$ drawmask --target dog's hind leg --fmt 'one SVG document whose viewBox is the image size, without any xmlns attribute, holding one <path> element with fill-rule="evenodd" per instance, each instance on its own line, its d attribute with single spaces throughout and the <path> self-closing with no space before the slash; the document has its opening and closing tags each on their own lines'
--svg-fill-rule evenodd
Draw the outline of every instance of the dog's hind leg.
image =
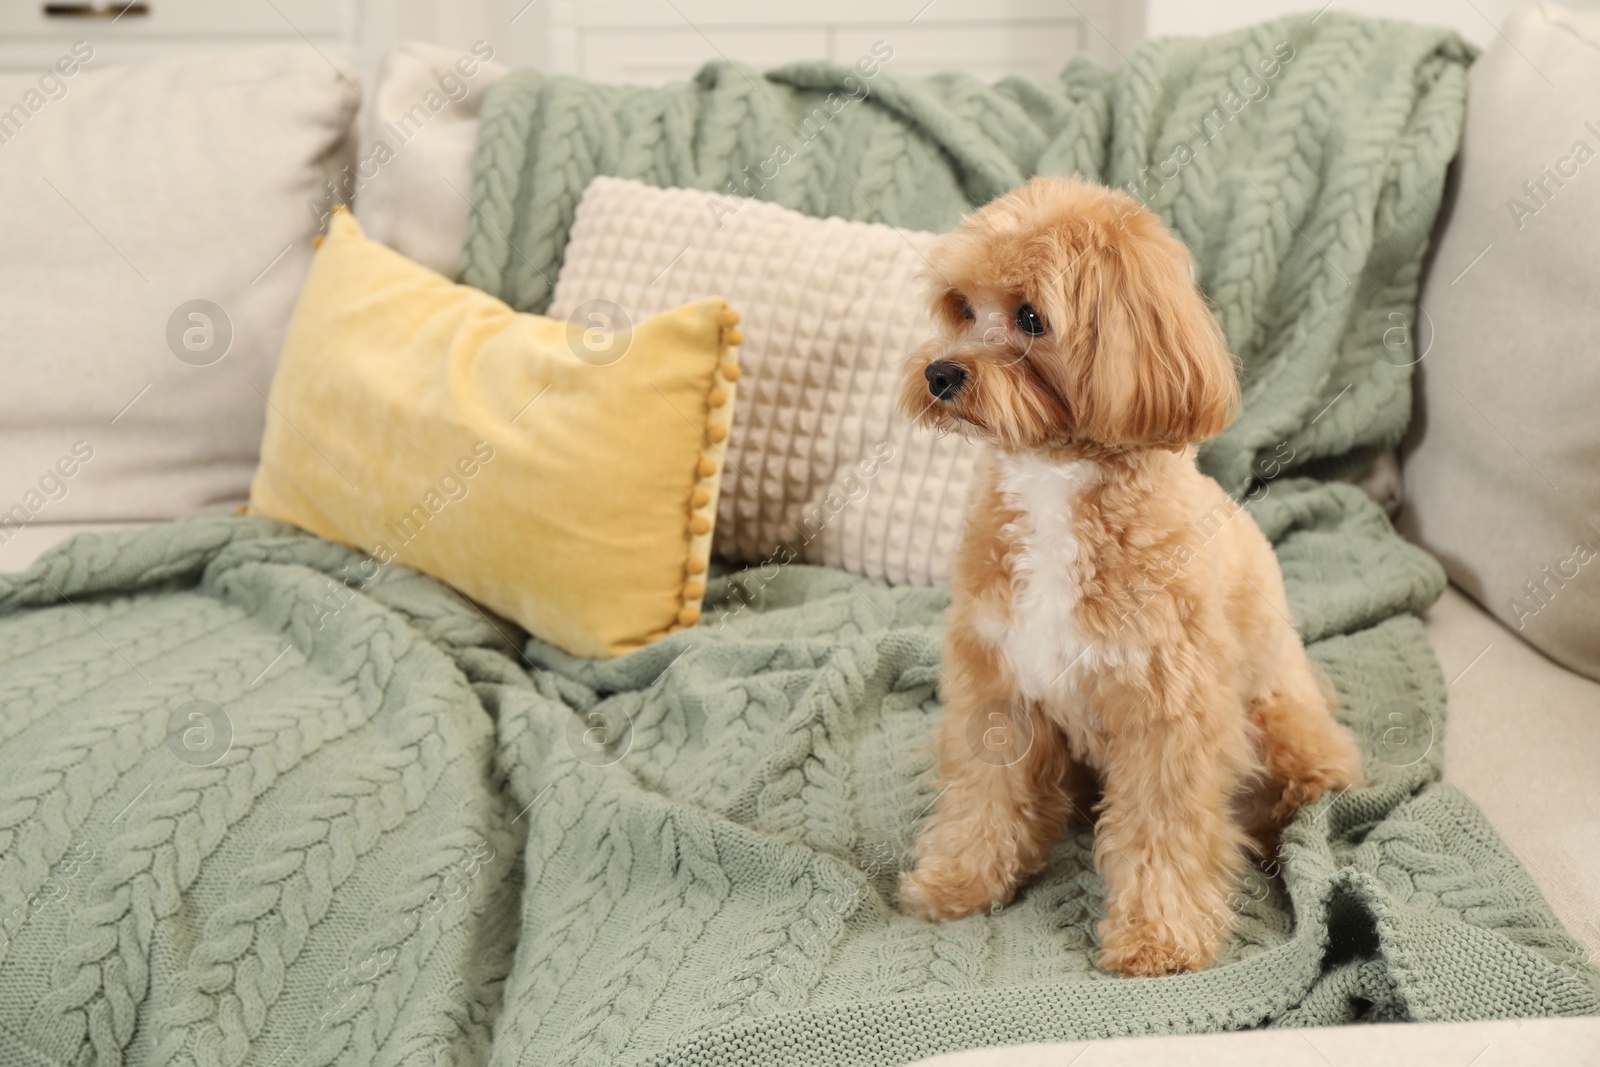
<svg viewBox="0 0 1600 1067">
<path fill-rule="evenodd" d="M 1330 791 L 1339 791 L 1362 782 L 1362 756 L 1351 734 L 1336 720 L 1337 697 L 1329 683 L 1292 634 L 1280 646 L 1277 666 L 1269 676 L 1266 690 L 1249 702 L 1248 713 L 1257 733 L 1257 747 L 1268 776 L 1282 788 L 1271 816 L 1281 825 L 1299 808 Z"/>
</svg>

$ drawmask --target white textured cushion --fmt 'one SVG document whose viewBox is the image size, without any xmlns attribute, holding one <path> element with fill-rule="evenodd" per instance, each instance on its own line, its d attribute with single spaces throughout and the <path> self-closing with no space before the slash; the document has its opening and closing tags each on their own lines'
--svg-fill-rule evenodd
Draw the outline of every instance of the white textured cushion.
<svg viewBox="0 0 1600 1067">
<path fill-rule="evenodd" d="M 34 522 L 160 520 L 208 505 L 245 500 L 256 463 L 267 389 L 319 223 L 312 205 L 345 163 L 360 90 L 315 50 L 299 45 L 101 70 L 92 59 L 66 79 L 56 100 L 38 96 L 41 74 L 0 77 L 0 107 L 20 100 L 26 114 L 0 129 L 0 319 L 5 380 L 0 390 L 0 542 Z M 190 319 L 185 303 L 208 300 L 225 314 Z"/>
<path fill-rule="evenodd" d="M 1403 532 L 1438 556 L 1452 580 L 1549 657 L 1600 680 L 1600 423 L 1595 416 L 1600 390 L 1600 360 L 1595 359 L 1595 294 L 1600 288 L 1600 260 L 1593 245 L 1600 218 L 1600 16 L 1546 5 L 1519 11 L 1470 70 L 1466 122 L 1453 187 L 1420 305 L 1433 334 L 1431 350 L 1418 366 L 1418 409 L 1405 460 L 1407 499 L 1401 522 Z"/>
<path fill-rule="evenodd" d="M 367 236 L 452 279 L 457 274 L 471 208 L 474 162 L 480 110 L 489 90 L 508 70 L 492 60 L 493 47 L 483 42 L 464 52 L 419 42 L 406 42 L 393 49 L 382 61 L 372 93 L 372 104 L 361 116 L 358 160 L 367 161 L 355 199 L 355 213 Z"/>
<path fill-rule="evenodd" d="M 578 208 L 549 314 L 603 326 L 582 304 L 610 300 L 635 322 L 703 295 L 724 295 L 743 316 L 742 370 L 721 490 L 715 549 L 725 559 L 749 563 L 793 557 L 903 584 L 943 585 L 962 520 L 974 449 L 959 437 L 940 437 L 912 425 L 894 410 L 904 356 L 926 336 L 925 304 L 918 276 L 935 235 L 831 218 L 818 220 L 768 203 L 602 177 L 590 184 Z"/>
</svg>

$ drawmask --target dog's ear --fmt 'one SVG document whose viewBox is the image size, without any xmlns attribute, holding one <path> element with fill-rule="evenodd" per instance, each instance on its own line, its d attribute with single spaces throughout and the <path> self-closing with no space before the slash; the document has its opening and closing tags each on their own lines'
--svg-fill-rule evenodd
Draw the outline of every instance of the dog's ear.
<svg viewBox="0 0 1600 1067">
<path fill-rule="evenodd" d="M 1077 421 L 1097 439 L 1112 445 L 1160 445 L 1179 448 L 1217 435 L 1231 422 L 1238 405 L 1238 382 L 1234 364 L 1221 331 L 1192 278 L 1186 249 L 1153 220 L 1145 233 L 1128 234 L 1091 256 L 1081 293 L 1093 310 L 1092 352 L 1081 381 L 1082 408 Z"/>
</svg>

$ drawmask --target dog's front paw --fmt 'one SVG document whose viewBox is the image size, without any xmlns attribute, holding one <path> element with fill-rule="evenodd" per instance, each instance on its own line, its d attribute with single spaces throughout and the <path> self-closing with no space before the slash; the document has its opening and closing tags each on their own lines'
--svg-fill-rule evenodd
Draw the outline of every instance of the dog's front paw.
<svg viewBox="0 0 1600 1067">
<path fill-rule="evenodd" d="M 925 860 L 914 870 L 902 873 L 899 880 L 898 898 L 901 909 L 911 915 L 932 921 L 947 921 L 990 910 L 994 905 L 1007 903 L 1011 896 L 1011 888 L 994 885 L 966 870 L 936 860 Z"/>
<path fill-rule="evenodd" d="M 1100 925 L 1102 951 L 1098 961 L 1102 968 L 1132 977 L 1155 977 L 1202 969 L 1214 962 L 1220 947 L 1220 932 L 1203 929 L 1179 932 L 1166 923 L 1124 921 L 1116 924 L 1108 921 Z"/>
</svg>

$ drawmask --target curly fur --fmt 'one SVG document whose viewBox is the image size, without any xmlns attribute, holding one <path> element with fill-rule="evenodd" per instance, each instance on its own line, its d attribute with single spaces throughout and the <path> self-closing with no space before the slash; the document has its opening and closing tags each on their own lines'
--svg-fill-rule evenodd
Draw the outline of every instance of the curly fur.
<svg viewBox="0 0 1600 1067">
<path fill-rule="evenodd" d="M 985 446 L 953 577 L 941 693 L 946 706 L 937 741 L 945 789 L 918 840 L 916 866 L 900 878 L 900 906 L 930 920 L 954 919 L 1004 904 L 1039 867 L 1074 813 L 1097 815 L 1095 857 L 1107 884 L 1106 914 L 1099 927 L 1102 966 L 1129 975 L 1157 975 L 1204 967 L 1214 960 L 1231 922 L 1229 898 L 1253 851 L 1268 847 L 1297 806 L 1361 780 L 1359 750 L 1335 717 L 1335 697 L 1292 628 L 1277 559 L 1255 523 L 1195 463 L 1195 444 L 1225 428 L 1239 403 L 1236 372 L 1220 331 L 1191 277 L 1186 249 L 1155 217 L 1126 195 L 1078 180 L 1039 178 L 974 212 L 931 253 L 931 313 L 937 333 L 908 359 L 901 408 L 926 426 L 965 433 Z"/>
</svg>

